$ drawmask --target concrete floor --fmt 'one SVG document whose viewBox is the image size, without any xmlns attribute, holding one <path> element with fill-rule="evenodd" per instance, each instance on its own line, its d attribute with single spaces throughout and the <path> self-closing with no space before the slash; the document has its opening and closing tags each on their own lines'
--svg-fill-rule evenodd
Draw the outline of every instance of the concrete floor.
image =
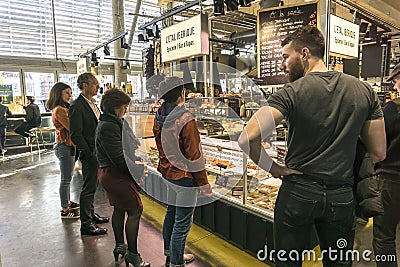
<svg viewBox="0 0 400 267">
<path fill-rule="evenodd" d="M 0 213 L 2 217 L 0 221 L 0 252 L 2 266 L 87 266 L 115 266 L 112 251 L 114 247 L 114 239 L 110 222 L 101 226 L 108 228 L 108 234 L 101 236 L 80 236 L 80 220 L 60 219 L 60 206 L 58 188 L 60 179 L 57 159 L 52 152 L 40 155 L 29 155 L 24 157 L 0 159 Z M 139 234 L 139 251 L 145 260 L 151 262 L 153 266 L 164 266 L 165 260 L 163 254 L 162 237 L 159 231 L 142 219 Z M 100 188 L 96 191 L 95 202 L 95 208 L 98 213 L 105 216 L 111 216 L 113 210 L 109 205 L 105 191 Z M 81 175 L 77 172 L 73 178 L 71 190 L 71 200 L 79 202 L 79 194 L 81 186 Z M 198 258 L 189 266 L 211 266 Z M 120 264 L 125 267 L 125 262 Z"/>
<path fill-rule="evenodd" d="M 23 155 L 14 155 L 10 153 L 4 158 L 0 158 L 0 213 L 2 217 L 0 221 L 0 267 L 17 266 L 115 266 L 125 266 L 124 262 L 114 263 L 112 252 L 114 245 L 114 239 L 110 222 L 101 226 L 108 228 L 108 234 L 103 236 L 80 236 L 80 220 L 61 220 L 59 211 L 60 207 L 58 190 L 59 184 L 59 170 L 58 161 L 51 150 L 40 155 L 27 153 Z M 188 238 L 187 249 L 195 253 L 197 260 L 188 266 L 194 267 L 201 266 L 268 266 L 252 256 L 200 227 L 193 225 Z M 151 262 L 153 267 L 164 266 L 165 259 L 163 255 L 162 238 L 160 231 L 165 208 L 149 199 L 143 196 L 144 211 L 139 232 L 139 251 L 145 260 Z M 367 249 L 372 251 L 372 225 L 371 221 L 366 225 L 357 225 L 355 248 L 362 252 Z M 103 216 L 111 216 L 113 209 L 109 205 L 105 191 L 99 187 L 96 193 L 95 202 L 96 211 Z M 71 186 L 71 200 L 78 201 L 81 187 L 81 175 L 76 171 Z M 354 262 L 353 266 L 362 267 L 375 266 L 374 262 Z M 302 266 L 311 267 L 322 266 L 321 262 L 307 262 Z"/>
</svg>

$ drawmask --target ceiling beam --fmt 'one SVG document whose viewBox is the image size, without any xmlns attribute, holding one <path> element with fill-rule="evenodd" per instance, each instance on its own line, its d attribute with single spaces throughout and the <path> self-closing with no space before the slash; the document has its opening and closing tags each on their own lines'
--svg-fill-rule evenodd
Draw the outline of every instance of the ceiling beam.
<svg viewBox="0 0 400 267">
<path fill-rule="evenodd" d="M 141 30 L 145 29 L 145 28 L 154 24 L 165 19 L 181 12 L 194 6 L 199 5 L 200 1 L 203 1 L 205 0 L 201 0 L 199 1 L 197 0 L 198 1 L 194 1 L 182 6 L 173 9 L 157 18 L 156 18 L 151 21 L 140 26 L 139 27 L 138 29 Z"/>
</svg>

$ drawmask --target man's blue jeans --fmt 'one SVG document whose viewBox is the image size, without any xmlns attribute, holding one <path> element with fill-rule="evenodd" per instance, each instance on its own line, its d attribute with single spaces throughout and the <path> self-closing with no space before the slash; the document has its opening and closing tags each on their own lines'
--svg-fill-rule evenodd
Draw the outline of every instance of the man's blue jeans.
<svg viewBox="0 0 400 267">
<path fill-rule="evenodd" d="M 351 186 L 327 186 L 311 180 L 304 175 L 294 175 L 291 177 L 284 177 L 276 202 L 274 214 L 274 236 L 275 262 L 277 267 L 287 266 L 288 267 L 302 266 L 302 256 L 305 252 L 313 249 L 310 245 L 310 238 L 315 227 L 319 242 L 323 258 L 322 259 L 324 266 L 352 266 L 351 253 L 345 253 L 353 249 L 355 229 L 355 218 L 353 190 Z M 308 259 L 306 254 L 304 259 Z"/>
<path fill-rule="evenodd" d="M 166 256 L 170 255 L 170 260 L 171 266 L 186 266 L 183 258 L 186 239 L 192 224 L 192 220 L 197 198 L 198 189 L 194 183 L 193 179 L 187 178 L 183 178 L 175 181 L 173 180 L 168 180 L 167 193 L 168 206 L 164 221 L 163 228 L 164 250 Z"/>
<path fill-rule="evenodd" d="M 59 160 L 61 176 L 61 180 L 59 190 L 60 197 L 61 203 L 61 207 L 65 208 L 68 207 L 70 196 L 70 184 L 72 179 L 75 162 L 75 146 L 68 146 L 63 143 L 58 143 L 55 148 L 55 154 Z"/>
</svg>

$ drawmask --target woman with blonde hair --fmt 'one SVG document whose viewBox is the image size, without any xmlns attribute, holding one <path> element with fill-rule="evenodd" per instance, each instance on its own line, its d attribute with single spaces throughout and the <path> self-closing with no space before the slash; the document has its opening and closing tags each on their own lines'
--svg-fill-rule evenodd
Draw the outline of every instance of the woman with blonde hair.
<svg viewBox="0 0 400 267">
<path fill-rule="evenodd" d="M 69 102 L 72 96 L 72 91 L 70 86 L 61 82 L 57 82 L 52 88 L 50 92 L 49 98 L 46 103 L 47 108 L 52 111 L 52 121 L 56 129 L 56 137 L 55 154 L 59 160 L 60 164 L 61 179 L 59 191 L 61 203 L 61 218 L 66 219 L 77 219 L 80 217 L 79 212 L 80 205 L 70 200 L 70 183 L 72 179 L 75 162 L 75 156 L 76 150 L 74 145 L 70 138 L 68 112 L 69 106 Z"/>
</svg>

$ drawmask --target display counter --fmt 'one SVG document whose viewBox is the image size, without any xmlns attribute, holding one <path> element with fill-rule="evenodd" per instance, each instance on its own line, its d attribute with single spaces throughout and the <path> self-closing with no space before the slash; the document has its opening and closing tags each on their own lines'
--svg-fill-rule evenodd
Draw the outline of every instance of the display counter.
<svg viewBox="0 0 400 267">
<path fill-rule="evenodd" d="M 273 212 L 278 191 L 282 180 L 273 178 L 269 173 L 259 169 L 240 149 L 236 141 L 224 140 L 201 136 L 201 142 L 206 164 L 208 179 L 213 189 L 213 200 L 204 205 L 196 207 L 194 215 L 194 222 L 202 226 L 255 256 L 267 244 L 269 249 L 273 249 L 273 223 L 274 219 Z M 158 161 L 158 153 L 154 138 L 147 138 L 142 140 L 142 153 L 147 155 L 149 174 L 144 183 L 144 192 L 157 201 L 165 199 L 167 194 L 166 185 L 156 168 Z M 282 146 L 283 142 L 273 142 L 272 144 L 264 143 L 267 151 L 274 159 L 277 155 L 275 147 Z M 309 247 L 313 248 L 318 243 L 314 237 Z"/>
<path fill-rule="evenodd" d="M 202 136 L 201 141 L 204 157 L 206 161 L 206 168 L 209 182 L 212 185 L 213 191 L 216 197 L 229 201 L 243 207 L 247 210 L 258 214 L 268 220 L 273 221 L 273 212 L 277 194 L 282 180 L 274 178 L 267 172 L 261 169 L 249 159 L 245 155 L 240 149 L 236 141 L 224 140 Z M 158 153 L 155 142 L 153 138 L 144 139 L 148 161 L 149 168 L 156 168 L 158 161 Z M 275 148 L 284 144 L 281 142 L 273 142 L 272 146 L 268 143 L 264 143 L 267 152 L 271 157 L 276 158 L 277 154 Z"/>
</svg>

